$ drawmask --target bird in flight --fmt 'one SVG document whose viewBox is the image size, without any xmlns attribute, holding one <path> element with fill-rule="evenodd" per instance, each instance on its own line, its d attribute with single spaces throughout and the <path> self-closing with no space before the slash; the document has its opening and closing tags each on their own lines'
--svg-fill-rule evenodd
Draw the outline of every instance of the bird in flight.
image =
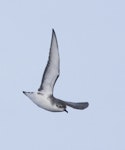
<svg viewBox="0 0 125 150">
<path fill-rule="evenodd" d="M 57 40 L 56 35 L 54 29 L 52 31 L 52 35 L 50 49 L 48 61 L 44 72 L 43 74 L 43 78 L 42 79 L 41 84 L 37 92 L 29 92 L 23 91 L 23 93 L 33 101 L 39 107 L 52 112 L 62 112 L 64 111 L 68 113 L 67 109 L 67 106 L 72 107 L 72 108 L 82 110 L 88 107 L 89 103 L 87 102 L 70 102 L 64 101 L 53 96 L 53 92 L 54 86 L 59 76 L 60 72 L 60 63 L 59 52 Z"/>
</svg>

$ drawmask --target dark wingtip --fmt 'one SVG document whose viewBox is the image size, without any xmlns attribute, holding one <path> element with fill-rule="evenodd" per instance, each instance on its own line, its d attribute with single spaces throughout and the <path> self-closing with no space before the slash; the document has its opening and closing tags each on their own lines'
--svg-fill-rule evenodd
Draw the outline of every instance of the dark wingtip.
<svg viewBox="0 0 125 150">
<path fill-rule="evenodd" d="M 86 101 L 86 107 L 90 106 L 89 105 L 88 101 L 87 103 Z"/>
<path fill-rule="evenodd" d="M 83 107 L 83 109 L 87 108 L 89 105 L 89 103 L 88 102 L 84 102 Z"/>
<path fill-rule="evenodd" d="M 56 34 L 54 29 L 52 27 L 52 35 L 51 44 L 52 46 L 52 39 L 55 38 L 56 39 L 57 47 L 58 49 L 58 44 Z"/>
<path fill-rule="evenodd" d="M 52 33 L 56 34 L 55 33 L 55 31 L 53 27 L 52 29 Z"/>
<path fill-rule="evenodd" d="M 55 38 L 56 38 L 56 34 L 54 29 L 52 29 L 52 36 L 55 36 Z M 56 39 L 56 40 L 58 40 Z"/>
</svg>

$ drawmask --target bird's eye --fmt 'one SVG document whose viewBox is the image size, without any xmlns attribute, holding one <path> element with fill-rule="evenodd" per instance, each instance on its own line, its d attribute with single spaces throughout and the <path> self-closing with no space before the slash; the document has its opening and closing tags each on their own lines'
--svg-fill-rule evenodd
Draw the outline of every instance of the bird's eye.
<svg viewBox="0 0 125 150">
<path fill-rule="evenodd" d="M 37 92 L 38 95 L 44 95 L 40 92 Z"/>
<path fill-rule="evenodd" d="M 59 108 L 63 108 L 63 106 L 61 105 L 57 105 L 59 104 L 55 105 Z"/>
</svg>

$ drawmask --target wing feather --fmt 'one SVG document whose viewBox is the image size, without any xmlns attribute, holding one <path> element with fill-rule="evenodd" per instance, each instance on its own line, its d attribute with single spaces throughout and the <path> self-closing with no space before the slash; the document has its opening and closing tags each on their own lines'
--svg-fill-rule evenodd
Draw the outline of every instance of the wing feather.
<svg viewBox="0 0 125 150">
<path fill-rule="evenodd" d="M 52 36 L 50 50 L 49 55 L 48 62 L 45 69 L 42 80 L 41 84 L 38 90 L 39 91 L 43 90 L 49 94 L 52 94 L 53 93 L 53 89 L 56 81 L 59 76 L 60 72 L 60 60 L 59 56 L 58 45 L 56 35 L 54 30 L 52 30 Z"/>
<path fill-rule="evenodd" d="M 77 102 L 79 103 L 72 102 L 68 102 L 64 101 L 66 105 L 67 105 L 73 108 L 78 109 L 84 109 L 88 107 L 89 105 L 89 103 L 87 102 Z"/>
</svg>

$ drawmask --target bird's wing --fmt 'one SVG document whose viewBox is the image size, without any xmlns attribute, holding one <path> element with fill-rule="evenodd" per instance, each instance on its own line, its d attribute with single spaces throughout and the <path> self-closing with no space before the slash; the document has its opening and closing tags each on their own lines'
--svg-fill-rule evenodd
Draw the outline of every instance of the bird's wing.
<svg viewBox="0 0 125 150">
<path fill-rule="evenodd" d="M 87 102 L 78 102 L 80 103 L 68 102 L 64 101 L 65 104 L 73 108 L 78 109 L 84 109 L 88 107 L 89 105 L 89 103 Z"/>
<path fill-rule="evenodd" d="M 59 56 L 58 45 L 56 35 L 54 30 L 52 30 L 52 36 L 50 50 L 49 55 L 48 62 L 45 69 L 42 80 L 41 84 L 38 90 L 39 91 L 44 90 L 46 93 L 51 94 L 53 93 L 53 89 L 56 81 L 59 76 L 60 70 L 60 61 Z"/>
</svg>

